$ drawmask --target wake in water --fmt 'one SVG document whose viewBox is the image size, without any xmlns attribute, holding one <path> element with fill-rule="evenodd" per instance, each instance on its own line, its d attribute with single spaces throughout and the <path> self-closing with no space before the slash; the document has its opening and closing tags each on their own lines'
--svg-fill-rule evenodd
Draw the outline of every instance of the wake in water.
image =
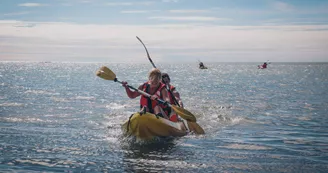
<svg viewBox="0 0 328 173">
<path fill-rule="evenodd" d="M 209 135 L 214 134 L 221 129 L 227 126 L 233 125 L 244 122 L 249 122 L 245 118 L 232 115 L 234 109 L 232 105 L 212 106 L 202 106 L 205 104 L 197 104 L 200 108 L 192 111 L 197 117 L 197 122 L 204 128 L 205 132 L 205 136 Z M 128 104 L 123 104 L 115 102 L 110 103 L 105 105 L 106 109 L 111 113 L 104 115 L 104 118 L 107 119 L 104 124 L 107 128 L 111 130 L 115 129 L 116 131 L 120 131 L 120 135 L 124 134 L 121 129 L 121 125 L 128 120 L 129 116 L 134 113 L 133 111 L 139 109 L 132 105 L 136 104 L 130 100 Z M 132 143 L 138 143 L 143 141 L 134 141 L 132 139 L 126 140 L 120 136 L 121 141 L 126 141 L 128 142 L 133 141 Z M 187 137 L 196 137 L 191 132 Z M 159 142 L 156 139 L 155 142 Z"/>
</svg>

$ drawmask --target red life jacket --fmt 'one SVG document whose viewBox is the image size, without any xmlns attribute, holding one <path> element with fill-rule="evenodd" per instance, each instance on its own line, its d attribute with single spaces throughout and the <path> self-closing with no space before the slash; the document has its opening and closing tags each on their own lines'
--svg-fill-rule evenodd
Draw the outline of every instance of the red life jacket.
<svg viewBox="0 0 328 173">
<path fill-rule="evenodd" d="M 140 108 L 147 106 L 146 107 L 148 108 L 150 113 L 154 113 L 154 109 L 156 105 L 158 105 L 157 101 L 151 99 L 143 95 L 141 95 L 140 102 Z M 143 84 L 143 91 L 149 94 L 158 96 L 158 98 L 163 99 L 162 94 L 161 96 L 161 91 L 165 85 L 161 81 L 159 86 L 156 90 L 155 93 L 150 93 L 150 84 L 147 82 Z"/>
</svg>

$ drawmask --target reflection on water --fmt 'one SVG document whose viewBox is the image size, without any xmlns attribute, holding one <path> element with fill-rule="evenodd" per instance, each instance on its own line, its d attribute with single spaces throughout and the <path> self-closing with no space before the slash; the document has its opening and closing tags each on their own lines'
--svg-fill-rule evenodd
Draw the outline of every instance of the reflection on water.
<svg viewBox="0 0 328 173">
<path fill-rule="evenodd" d="M 165 170 L 160 165 L 169 165 L 174 166 L 175 162 L 175 158 L 173 158 L 169 155 L 175 150 L 176 144 L 175 139 L 171 138 L 159 138 L 152 141 L 138 141 L 134 138 L 126 138 L 120 142 L 123 144 L 122 149 L 126 151 L 123 155 L 123 159 L 126 163 L 124 171 L 131 172 L 135 171 L 139 172 L 147 171 L 145 172 L 154 171 L 161 171 Z"/>
</svg>

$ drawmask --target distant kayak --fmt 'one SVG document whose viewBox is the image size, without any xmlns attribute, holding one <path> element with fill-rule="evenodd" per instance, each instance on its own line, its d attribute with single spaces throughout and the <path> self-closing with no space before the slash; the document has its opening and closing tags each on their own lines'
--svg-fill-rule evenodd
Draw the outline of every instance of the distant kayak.
<svg viewBox="0 0 328 173">
<path fill-rule="evenodd" d="M 265 65 L 265 67 L 262 65 L 258 65 L 258 69 L 266 69 L 267 67 Z"/>
<path fill-rule="evenodd" d="M 202 69 L 207 69 L 207 68 L 204 64 L 204 63 L 199 61 L 199 68 Z"/>
<path fill-rule="evenodd" d="M 266 69 L 268 64 L 269 63 L 265 62 L 261 65 L 258 65 L 258 68 L 261 69 Z"/>
<path fill-rule="evenodd" d="M 204 130 L 195 122 L 186 121 L 186 120 L 175 122 L 173 122 L 164 118 L 159 117 L 157 118 L 154 114 L 148 113 L 140 115 L 140 113 L 138 112 L 134 114 L 122 125 L 122 129 L 125 135 L 130 136 L 134 136 L 140 139 L 147 140 L 151 139 L 155 137 L 181 137 L 186 135 L 190 132 L 197 134 L 205 134 Z"/>
</svg>

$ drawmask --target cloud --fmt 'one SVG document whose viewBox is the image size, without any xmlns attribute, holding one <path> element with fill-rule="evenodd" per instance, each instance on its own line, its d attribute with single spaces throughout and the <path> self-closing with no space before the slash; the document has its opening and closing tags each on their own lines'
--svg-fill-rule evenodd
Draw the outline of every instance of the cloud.
<svg viewBox="0 0 328 173">
<path fill-rule="evenodd" d="M 149 1 L 145 1 L 141 2 L 110 2 L 105 4 L 105 5 L 112 6 L 126 6 L 139 5 L 143 5 L 147 6 L 152 4 L 155 2 Z"/>
<path fill-rule="evenodd" d="M 178 0 L 162 0 L 162 2 L 167 3 L 176 3 L 180 1 Z"/>
<path fill-rule="evenodd" d="M 0 20 L 0 27 L 1 25 L 1 24 L 6 25 L 11 25 L 11 24 L 20 22 L 21 21 L 13 20 Z M 0 33 L 1 33 L 1 32 L 0 31 Z"/>
<path fill-rule="evenodd" d="M 273 5 L 274 9 L 275 9 L 282 12 L 292 12 L 294 11 L 294 7 L 293 6 L 289 4 L 284 2 L 277 1 L 273 3 Z"/>
<path fill-rule="evenodd" d="M 180 21 L 213 21 L 222 20 L 226 20 L 228 19 L 213 17 L 196 16 L 181 16 L 177 17 L 163 16 L 156 16 L 152 17 L 149 17 L 149 19 L 163 20 Z"/>
<path fill-rule="evenodd" d="M 122 13 L 129 13 L 133 14 L 138 13 L 147 13 L 150 11 L 142 10 L 126 10 L 124 11 L 119 12 Z"/>
<path fill-rule="evenodd" d="M 18 4 L 18 6 L 30 7 L 34 7 L 47 6 L 46 4 L 34 3 L 21 3 L 23 4 Z"/>
<path fill-rule="evenodd" d="M 28 11 L 24 11 L 22 12 L 8 13 L 4 14 L 4 16 L 16 16 L 28 14 L 32 13 Z"/>
<path fill-rule="evenodd" d="M 81 3 L 92 3 L 94 1 L 88 0 L 82 0 Z"/>
<path fill-rule="evenodd" d="M 33 60 L 38 59 L 45 60 L 98 61 L 127 62 L 145 62 L 145 57 L 144 50 L 135 37 L 139 36 L 144 42 L 154 58 L 166 58 L 167 60 L 184 61 L 191 61 L 200 57 L 208 58 L 214 61 L 256 61 L 262 59 L 265 54 L 265 59 L 286 61 L 309 61 L 315 60 L 328 61 L 328 25 L 297 25 L 275 26 L 229 26 L 178 24 L 174 25 L 170 24 L 154 25 L 97 25 L 68 23 L 46 22 L 29 22 L 9 20 L 5 21 L 0 21 L 0 45 L 4 48 L 0 50 L 0 60 Z M 14 27 L 17 25 L 32 25 L 35 27 Z M 296 59 L 291 60 L 291 57 Z"/>
<path fill-rule="evenodd" d="M 111 6 L 130 6 L 134 4 L 135 3 L 129 2 L 113 2 L 109 3 L 106 3 L 106 5 Z"/>
<path fill-rule="evenodd" d="M 206 13 L 211 11 L 205 10 L 169 10 L 170 13 Z"/>
</svg>

